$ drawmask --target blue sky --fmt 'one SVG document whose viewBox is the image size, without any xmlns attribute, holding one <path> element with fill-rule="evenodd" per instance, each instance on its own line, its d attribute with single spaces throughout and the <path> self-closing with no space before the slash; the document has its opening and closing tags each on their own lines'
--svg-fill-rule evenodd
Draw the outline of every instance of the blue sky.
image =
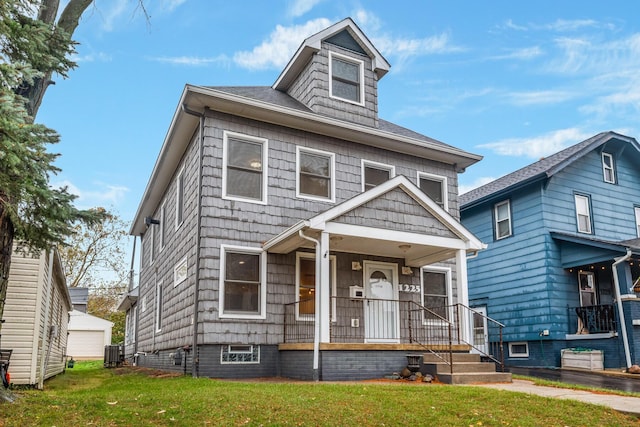
<svg viewBox="0 0 640 427">
<path fill-rule="evenodd" d="M 77 196 L 78 207 L 104 206 L 114 210 L 126 221 L 132 220 L 185 84 L 208 85 L 271 85 L 304 38 L 344 18 L 351 16 L 391 64 L 391 70 L 379 83 L 379 116 L 485 158 L 460 175 L 461 193 L 598 133 L 610 129 L 638 138 L 640 97 L 640 2 L 630 1 L 464 1 L 360 1 L 298 0 L 283 1 L 145 0 L 151 19 L 147 23 L 135 0 L 97 0 L 84 15 L 76 34 L 78 68 L 49 88 L 36 120 L 60 132 L 62 140 L 53 150 L 62 154 L 57 163 L 63 172 L 51 179 L 54 185 L 67 185 Z"/>
</svg>

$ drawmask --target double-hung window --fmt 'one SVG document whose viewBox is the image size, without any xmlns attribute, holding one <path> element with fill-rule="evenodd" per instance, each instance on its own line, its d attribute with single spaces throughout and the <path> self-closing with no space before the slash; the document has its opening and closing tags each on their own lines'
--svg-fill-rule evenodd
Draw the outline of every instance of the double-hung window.
<svg viewBox="0 0 640 427">
<path fill-rule="evenodd" d="M 426 267 L 422 269 L 421 285 L 422 293 L 422 300 L 423 304 L 428 310 L 425 314 L 425 320 L 437 320 L 441 318 L 449 319 L 449 311 L 451 292 L 451 288 L 450 269 L 446 268 Z"/>
<path fill-rule="evenodd" d="M 162 282 L 160 281 L 156 283 L 155 296 L 155 324 L 156 332 L 160 332 L 162 327 L 163 309 L 163 293 Z"/>
<path fill-rule="evenodd" d="M 364 65 L 363 61 L 358 60 L 329 51 L 330 67 L 330 97 L 337 98 L 360 105 L 364 105 Z"/>
<path fill-rule="evenodd" d="M 220 299 L 220 317 L 251 318 L 264 318 L 266 307 L 266 258 L 261 249 L 221 245 Z"/>
<path fill-rule="evenodd" d="M 616 183 L 615 175 L 614 160 L 612 155 L 608 153 L 602 152 L 602 156 L 603 178 L 605 183 Z"/>
<path fill-rule="evenodd" d="M 160 217 L 159 232 L 160 242 L 159 246 L 161 251 L 164 247 L 166 242 L 165 230 L 166 230 L 165 224 L 166 216 L 166 203 L 163 203 L 160 210 Z"/>
<path fill-rule="evenodd" d="M 261 203 L 265 204 L 267 200 L 267 158 L 268 148 L 266 139 L 253 137 L 230 132 L 224 132 L 223 143 L 223 198 Z"/>
<path fill-rule="evenodd" d="M 634 207 L 635 218 L 635 222 L 636 226 L 637 236 L 640 237 L 640 207 Z"/>
<path fill-rule="evenodd" d="M 395 173 L 395 169 L 394 166 L 370 161 L 362 160 L 362 191 L 366 191 L 382 183 L 387 181 L 393 177 Z"/>
<path fill-rule="evenodd" d="M 335 154 L 312 149 L 297 147 L 297 160 L 298 176 L 296 188 L 298 197 L 334 201 L 334 186 Z"/>
<path fill-rule="evenodd" d="M 577 223 L 577 228 L 578 232 L 583 233 L 592 234 L 592 228 L 590 210 L 590 200 L 589 196 L 581 195 L 577 194 L 574 196 L 575 200 L 576 217 Z"/>
<path fill-rule="evenodd" d="M 421 190 L 441 207 L 446 210 L 447 208 L 447 181 L 446 177 L 422 172 L 418 172 L 418 186 Z"/>
<path fill-rule="evenodd" d="M 315 315 L 316 281 L 316 265 L 315 254 L 311 253 L 298 252 L 296 255 L 296 292 L 298 296 L 298 306 L 296 312 L 297 319 L 302 320 L 313 320 Z M 336 297 L 336 256 L 330 256 L 330 280 L 331 296 Z M 332 322 L 336 320 L 336 299 L 332 298 L 331 311 Z"/>
<path fill-rule="evenodd" d="M 511 236 L 512 234 L 511 214 L 510 201 L 506 199 L 506 201 L 501 202 L 494 205 L 494 217 L 495 239 L 498 240 Z"/>
<path fill-rule="evenodd" d="M 175 194 L 176 202 L 176 218 L 175 225 L 176 229 L 180 227 L 184 220 L 184 168 L 179 173 L 176 180 L 176 196 Z"/>
</svg>

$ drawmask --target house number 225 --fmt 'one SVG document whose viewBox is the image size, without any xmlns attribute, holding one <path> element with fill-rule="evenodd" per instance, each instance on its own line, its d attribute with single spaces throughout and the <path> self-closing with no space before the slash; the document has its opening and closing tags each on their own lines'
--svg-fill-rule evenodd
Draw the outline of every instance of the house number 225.
<svg viewBox="0 0 640 427">
<path fill-rule="evenodd" d="M 419 293 L 420 291 L 420 285 L 404 284 L 399 284 L 399 289 L 401 292 L 414 293 Z"/>
</svg>

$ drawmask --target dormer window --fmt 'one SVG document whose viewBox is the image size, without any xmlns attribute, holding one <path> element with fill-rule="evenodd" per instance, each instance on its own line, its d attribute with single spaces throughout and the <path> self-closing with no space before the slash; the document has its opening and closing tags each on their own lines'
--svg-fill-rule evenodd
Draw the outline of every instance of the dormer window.
<svg viewBox="0 0 640 427">
<path fill-rule="evenodd" d="M 364 105 L 364 62 L 331 52 L 329 52 L 330 68 L 330 96 L 336 98 L 361 105 Z"/>
<path fill-rule="evenodd" d="M 615 184 L 615 173 L 613 156 L 611 154 L 603 152 L 602 155 L 602 160 L 603 174 L 604 182 Z"/>
</svg>

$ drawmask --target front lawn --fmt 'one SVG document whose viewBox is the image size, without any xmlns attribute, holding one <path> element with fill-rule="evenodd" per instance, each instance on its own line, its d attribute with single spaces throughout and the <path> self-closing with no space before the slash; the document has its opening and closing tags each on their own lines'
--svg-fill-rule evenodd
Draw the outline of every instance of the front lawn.
<svg viewBox="0 0 640 427">
<path fill-rule="evenodd" d="M 132 368 L 105 369 L 96 363 L 78 363 L 73 369 L 45 383 L 45 391 L 30 390 L 16 391 L 17 398 L 14 403 L 0 403 L 0 426 L 143 426 L 151 425 L 194 426 L 242 425 L 255 426 L 318 426 L 322 425 L 349 426 L 393 426 L 398 425 L 441 426 L 638 426 L 638 419 L 606 408 L 565 400 L 553 400 L 536 396 L 475 387 L 465 387 L 434 384 L 362 382 L 354 383 L 324 383 L 253 381 L 249 382 L 225 381 L 162 374 L 157 372 Z"/>
</svg>

